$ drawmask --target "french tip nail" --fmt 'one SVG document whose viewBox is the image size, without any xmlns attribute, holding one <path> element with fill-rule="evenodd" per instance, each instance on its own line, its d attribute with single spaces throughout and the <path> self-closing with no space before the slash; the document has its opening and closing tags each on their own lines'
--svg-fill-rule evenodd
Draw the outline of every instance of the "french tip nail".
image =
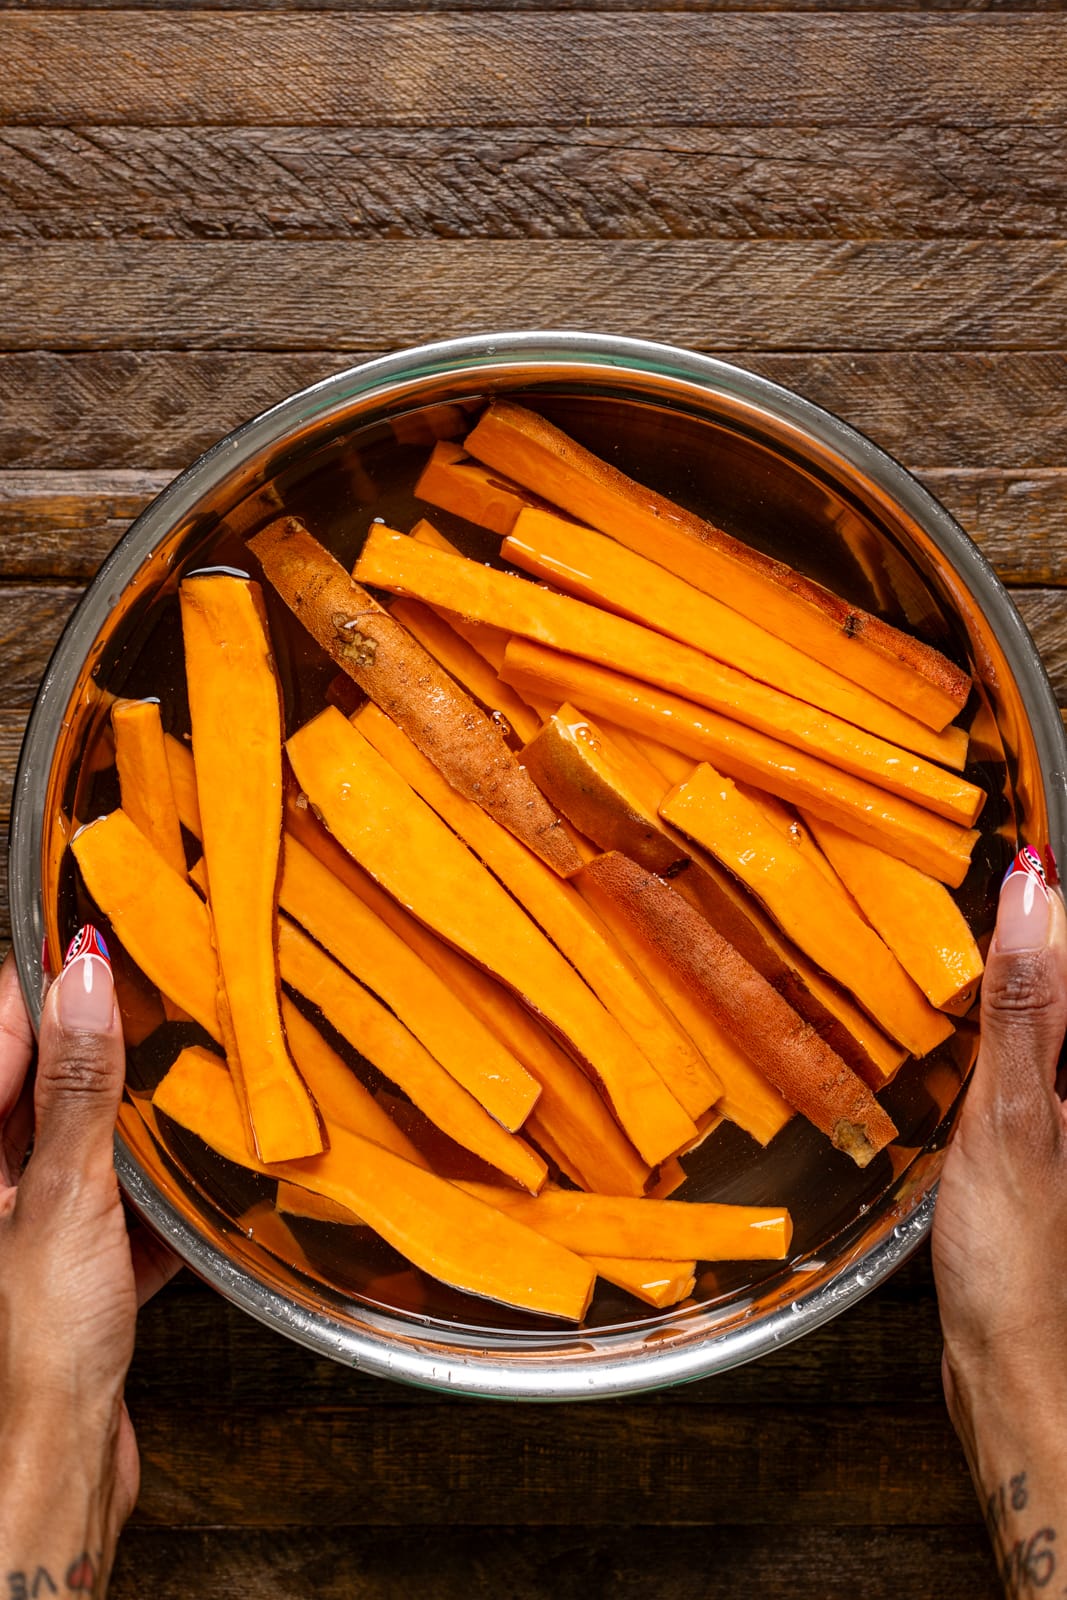
<svg viewBox="0 0 1067 1600">
<path fill-rule="evenodd" d="M 1002 888 L 998 910 L 995 938 L 997 951 L 1013 954 L 1041 950 L 1048 942 L 1050 928 L 1050 894 L 1042 876 L 1032 871 L 1021 870 L 1010 874 Z"/>
<path fill-rule="evenodd" d="M 108 965 L 109 969 L 111 964 L 110 956 L 105 941 L 97 928 L 91 924 L 85 924 L 78 931 L 68 946 L 64 959 L 63 966 L 64 972 L 79 956 L 92 955 L 101 957 Z"/>
<path fill-rule="evenodd" d="M 1047 896 L 1047 888 L 1050 876 L 1041 854 L 1034 846 L 1025 845 L 1020 848 L 1004 876 L 1001 885 L 1001 892 L 1012 877 L 1019 873 L 1028 875 L 1041 885 Z M 1055 856 L 1047 845 L 1046 854 L 1050 857 L 1054 875 L 1052 881 L 1058 881 L 1058 874 L 1055 874 Z"/>
</svg>

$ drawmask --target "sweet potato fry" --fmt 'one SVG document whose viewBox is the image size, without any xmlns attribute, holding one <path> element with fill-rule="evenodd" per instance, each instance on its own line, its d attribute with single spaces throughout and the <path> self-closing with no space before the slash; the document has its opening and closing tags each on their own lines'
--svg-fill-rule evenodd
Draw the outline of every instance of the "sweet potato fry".
<svg viewBox="0 0 1067 1600">
<path fill-rule="evenodd" d="M 478 651 L 448 622 L 431 609 L 418 602 L 399 599 L 391 606 L 391 613 L 418 641 L 437 662 L 498 719 L 502 718 L 522 742 L 533 736 L 540 724 L 540 719 L 513 690 L 500 679 L 497 672 Z"/>
<path fill-rule="evenodd" d="M 892 1121 L 865 1085 L 746 962 L 669 885 L 616 852 L 601 857 L 582 870 L 616 899 L 622 913 L 677 969 L 680 975 L 749 1058 L 794 1106 L 860 1166 L 864 1166 L 897 1135 Z"/>
<path fill-rule="evenodd" d="M 565 1170 L 581 1171 L 587 1186 L 604 1193 L 641 1194 L 649 1169 L 642 1163 L 586 1074 L 565 1054 L 521 1001 L 402 908 L 339 846 L 309 811 L 290 806 L 287 829 L 311 851 L 430 967 L 525 1066 L 541 1087 L 541 1094 L 527 1124 L 530 1137 L 540 1144 L 544 1133 L 566 1160 Z"/>
<path fill-rule="evenodd" d="M 508 534 L 522 508 L 541 503 L 521 487 L 504 479 L 470 458 L 461 446 L 449 441 L 442 441 L 435 445 L 415 486 L 414 493 L 417 498 L 501 535 Z"/>
<path fill-rule="evenodd" d="M 645 624 L 811 706 L 817 707 L 887 742 L 959 770 L 965 766 L 968 738 L 963 728 L 951 727 L 937 733 L 701 590 L 661 566 L 600 533 L 579 527 L 549 512 L 528 508 L 521 513 L 500 551 L 505 560 L 579 598 Z"/>
<path fill-rule="evenodd" d="M 586 713 L 618 722 L 628 729 L 669 740 L 672 746 L 699 761 L 709 760 L 732 777 L 775 794 L 834 823 L 954 887 L 966 877 L 977 832 L 962 829 L 925 809 L 742 725 L 679 698 L 573 656 L 565 656 L 523 639 L 512 639 L 507 648 L 504 676 L 513 686 L 574 703 Z"/>
<path fill-rule="evenodd" d="M 589 524 L 713 595 L 729 597 L 732 608 L 934 729 L 943 729 L 961 711 L 970 689 L 970 678 L 938 651 L 848 603 L 792 569 L 752 549 L 711 524 L 625 477 L 534 413 L 504 399 L 491 405 L 464 442 L 469 454 L 540 494 L 571 516 Z"/>
<path fill-rule="evenodd" d="M 964 916 L 941 883 L 812 816 L 805 818 L 823 852 L 862 912 L 933 1006 L 957 1015 L 966 1012 L 975 1000 L 983 969 L 982 959 Z"/>
<path fill-rule="evenodd" d="M 563 883 L 492 820 L 449 788 L 398 727 L 372 705 L 364 707 L 353 721 L 370 743 L 485 863 L 578 971 L 691 1118 L 702 1113 L 720 1097 L 721 1084 L 691 1042 L 634 969 L 619 954 L 575 889 Z"/>
<path fill-rule="evenodd" d="M 173 791 L 159 704 L 153 700 L 119 700 L 112 706 L 111 719 L 123 811 L 142 831 L 171 867 L 184 876 L 187 870 L 178 809 Z"/>
<path fill-rule="evenodd" d="M 705 847 L 754 891 L 782 928 L 825 972 L 847 986 L 878 1024 L 916 1055 L 923 1056 L 952 1033 L 951 1023 L 930 1005 L 874 930 L 862 918 L 843 889 L 829 880 L 802 852 L 792 848 L 758 806 L 709 765 L 701 765 L 687 784 L 672 792 L 660 806 L 662 816 Z"/>
<path fill-rule="evenodd" d="M 248 543 L 271 583 L 319 644 L 407 733 L 459 792 L 478 803 L 563 874 L 575 870 L 578 857 L 550 808 L 519 766 L 497 726 L 405 630 L 356 583 L 296 518 L 284 517 L 271 524 Z"/>
<path fill-rule="evenodd" d="M 533 1199 L 495 1186 L 470 1183 L 460 1187 L 557 1242 L 584 1254 L 640 1256 L 650 1260 L 676 1258 L 680 1253 L 698 1260 L 782 1260 L 787 1256 L 793 1229 L 788 1211 L 780 1208 L 600 1196 L 554 1188 Z"/>
<path fill-rule="evenodd" d="M 452 1077 L 506 1128 L 513 1132 L 522 1125 L 539 1096 L 538 1084 L 490 1030 L 480 1022 L 430 967 L 359 898 L 292 835 L 285 838 L 280 896 L 283 909 L 349 971 L 379 996 Z"/>
<path fill-rule="evenodd" d="M 184 579 L 179 590 L 187 686 L 199 807 L 210 895 L 212 936 L 218 958 L 220 977 L 219 1017 L 230 1067 L 235 1076 L 258 1154 L 266 1161 L 312 1155 L 323 1147 L 316 1110 L 290 1056 L 281 1017 L 275 934 L 282 817 L 281 703 L 259 589 L 246 579 L 218 573 Z"/>
<path fill-rule="evenodd" d="M 362 1219 L 418 1268 L 459 1289 L 539 1313 L 579 1321 L 587 1309 L 595 1281 L 593 1269 L 579 1257 L 485 1203 L 379 1145 L 342 1128 L 330 1128 L 330 1148 L 318 1157 L 266 1167 L 243 1151 L 241 1116 L 233 1084 L 221 1060 L 195 1048 L 182 1052 L 153 1095 L 156 1107 L 226 1156 L 254 1169 L 295 1183 L 335 1202 Z"/>
<path fill-rule="evenodd" d="M 334 837 L 404 905 L 483 967 L 499 976 L 556 1027 L 607 1090 L 622 1125 L 646 1161 L 653 1165 L 692 1135 L 693 1124 L 622 1029 L 525 912 L 437 816 L 337 710 L 328 708 L 289 740 L 287 749 L 298 780 Z"/>
<path fill-rule="evenodd" d="M 544 1163 L 528 1145 L 504 1129 L 440 1065 L 402 1024 L 291 922 L 282 917 L 279 926 L 279 955 L 282 974 L 287 984 L 319 1008 L 333 1027 L 358 1051 L 388 1077 L 449 1137 L 528 1189 L 537 1193 L 548 1173 Z"/>
<path fill-rule="evenodd" d="M 699 651 L 623 618 L 459 556 L 448 555 L 377 525 L 370 532 L 354 569 L 360 580 L 472 619 L 501 627 L 553 649 L 574 654 L 612 670 L 631 673 L 662 690 L 678 694 L 740 724 L 969 828 L 985 800 L 983 791 L 963 778 L 722 664 Z"/>
<path fill-rule="evenodd" d="M 598 1256 L 587 1256 L 589 1263 L 600 1277 L 658 1309 L 676 1305 L 691 1294 L 695 1285 L 695 1261 L 666 1261 L 656 1262 Z"/>
</svg>

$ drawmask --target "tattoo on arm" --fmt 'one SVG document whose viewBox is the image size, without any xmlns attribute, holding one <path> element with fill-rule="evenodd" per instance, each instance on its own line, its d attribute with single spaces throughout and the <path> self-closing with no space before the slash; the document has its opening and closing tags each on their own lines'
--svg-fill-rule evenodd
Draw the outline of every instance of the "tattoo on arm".
<svg viewBox="0 0 1067 1600">
<path fill-rule="evenodd" d="M 43 1565 L 8 1571 L 6 1575 L 8 1589 L 4 1600 L 46 1600 L 50 1596 L 88 1596 L 95 1600 L 103 1596 L 103 1554 L 99 1551 L 94 1558 L 88 1551 L 83 1551 L 72 1560 L 65 1570 L 56 1568 L 58 1576 L 54 1576 L 52 1570 Z"/>
<path fill-rule="evenodd" d="M 999 1573 L 1008 1600 L 1024 1600 L 1049 1586 L 1058 1571 L 1055 1548 L 1056 1530 L 1048 1525 L 1014 1538 L 1010 1537 L 1019 1527 L 1021 1516 L 1029 1506 L 1029 1491 L 1024 1470 L 1000 1483 L 987 1500 L 985 1510 L 987 1528 L 994 1547 Z M 1053 1592 L 1067 1595 L 1067 1588 Z"/>
</svg>

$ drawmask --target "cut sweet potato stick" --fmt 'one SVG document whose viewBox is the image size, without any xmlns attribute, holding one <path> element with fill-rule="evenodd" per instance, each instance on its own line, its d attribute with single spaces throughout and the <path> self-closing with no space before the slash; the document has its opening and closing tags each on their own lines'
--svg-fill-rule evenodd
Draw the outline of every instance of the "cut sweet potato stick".
<svg viewBox="0 0 1067 1600">
<path fill-rule="evenodd" d="M 117 810 L 79 830 L 70 845 L 90 895 L 111 924 L 126 951 L 160 992 L 183 1009 L 220 1043 L 222 1036 L 218 1014 L 218 974 L 208 910 L 187 879 L 170 867 L 123 811 Z"/>
<path fill-rule="evenodd" d="M 274 1203 L 279 1213 L 296 1218 L 352 1226 L 362 1226 L 362 1219 L 345 1206 L 286 1180 L 278 1182 Z"/>
<path fill-rule="evenodd" d="M 805 818 L 830 863 L 865 916 L 933 1006 L 958 1015 L 967 1011 L 975 999 L 983 970 L 981 956 L 964 917 L 944 886 L 922 873 L 812 816 Z"/>
<path fill-rule="evenodd" d="M 186 862 L 178 810 L 174 796 L 159 705 L 155 700 L 119 700 L 112 706 L 111 717 L 123 812 L 138 826 L 167 862 L 180 874 L 186 874 Z"/>
<path fill-rule="evenodd" d="M 336 1124 L 386 1147 L 418 1165 L 426 1165 L 417 1149 L 354 1073 L 288 997 L 283 995 L 282 1006 L 283 1018 L 294 1059 L 327 1124 Z"/>
<path fill-rule="evenodd" d="M 490 818 L 450 789 L 402 732 L 375 706 L 367 705 L 352 719 L 359 730 L 415 791 L 457 833 L 513 895 L 581 975 L 691 1118 L 710 1107 L 721 1094 L 721 1084 L 646 984 L 616 950 L 576 891 L 561 881 Z"/>
<path fill-rule="evenodd" d="M 509 532 L 521 510 L 539 502 L 519 485 L 507 481 L 470 458 L 461 446 L 450 442 L 439 442 L 433 449 L 413 491 L 417 498 L 501 535 Z"/>
<path fill-rule="evenodd" d="M 191 748 L 170 734 L 165 734 L 164 739 L 166 759 L 171 780 L 172 792 L 178 813 L 180 823 L 198 839 L 202 840 L 202 830 L 196 786 L 196 777 Z"/>
<path fill-rule="evenodd" d="M 539 1096 L 537 1082 L 417 954 L 301 844 L 289 835 L 285 841 L 280 895 L 282 907 L 352 974 L 379 996 L 452 1077 L 479 1101 L 505 1128 L 513 1131 L 522 1125 Z"/>
<path fill-rule="evenodd" d="M 529 1146 L 504 1129 L 454 1080 L 398 1020 L 296 926 L 282 917 L 279 924 L 279 959 L 284 981 L 320 1009 L 331 1025 L 360 1053 L 387 1076 L 449 1137 L 534 1193 L 547 1178 L 547 1166 Z"/>
<path fill-rule="evenodd" d="M 677 970 L 680 977 L 769 1081 L 838 1148 L 862 1167 L 897 1136 L 894 1124 L 869 1089 L 753 968 L 663 880 L 650 874 L 619 853 L 600 857 L 583 871 L 613 897 L 634 926 Z"/>
<path fill-rule="evenodd" d="M 500 551 L 505 560 L 585 601 L 608 608 L 701 651 L 755 679 L 895 745 L 961 771 L 965 764 L 968 740 L 965 730 L 953 726 L 939 733 L 876 696 L 669 571 L 602 534 L 576 526 L 546 511 L 525 509 Z"/>
<path fill-rule="evenodd" d="M 783 1260 L 787 1255 L 793 1230 L 788 1210 L 779 1208 L 602 1196 L 552 1188 L 533 1198 L 490 1185 L 464 1184 L 460 1187 L 568 1248 L 588 1254 L 667 1260 L 683 1255 L 699 1260 Z"/>
<path fill-rule="evenodd" d="M 924 1055 L 952 1033 L 952 1024 L 929 1003 L 873 929 L 861 918 L 845 891 L 832 883 L 800 852 L 792 848 L 772 822 L 725 777 L 703 764 L 685 785 L 670 793 L 659 809 L 666 819 L 706 848 L 757 895 L 783 930 L 829 975 L 846 985 L 881 1027 L 917 1055 Z"/>
<path fill-rule="evenodd" d="M 582 890 L 620 946 L 641 967 L 663 1001 L 685 1029 L 724 1086 L 716 1109 L 765 1147 L 780 1131 L 793 1115 L 792 1106 L 763 1075 L 680 974 L 670 959 L 636 926 L 610 884 L 605 885 L 597 878 L 583 873 L 581 880 Z M 693 1148 L 704 1137 L 699 1129 L 686 1148 Z"/>
<path fill-rule="evenodd" d="M 635 747 L 660 774 L 671 787 L 683 782 L 689 777 L 697 763 L 690 757 L 631 730 L 628 735 Z M 614 738 L 614 727 L 608 722 L 605 726 L 610 736 Z"/>
<path fill-rule="evenodd" d="M 324 650 L 400 725 L 457 790 L 484 808 L 563 874 L 574 870 L 578 857 L 557 818 L 519 765 L 496 724 L 400 624 L 387 613 L 293 517 L 284 517 L 269 525 L 248 543 L 275 589 Z"/>
<path fill-rule="evenodd" d="M 517 998 L 397 904 L 338 844 L 308 811 L 289 806 L 287 827 L 442 979 L 529 1070 L 541 1087 L 541 1094 L 529 1120 L 529 1134 L 539 1142 L 543 1130 L 566 1157 L 569 1167 L 581 1171 L 590 1187 L 606 1193 L 641 1194 L 649 1169 L 642 1163 L 586 1074 L 556 1043 Z"/>
<path fill-rule="evenodd" d="M 625 477 L 540 417 L 510 401 L 495 402 L 464 441 L 469 454 L 536 492 L 575 518 L 600 530 L 712 595 L 729 596 L 732 608 L 934 729 L 942 729 L 963 709 L 971 680 L 938 651 L 848 603 L 784 564 L 755 551 L 711 524 Z"/>
<path fill-rule="evenodd" d="M 538 717 L 509 686 L 503 683 L 494 669 L 476 649 L 459 635 L 456 629 L 430 608 L 416 601 L 396 599 L 390 612 L 457 681 L 496 717 L 502 717 L 522 742 L 532 737 L 539 725 Z"/>
<path fill-rule="evenodd" d="M 551 648 L 576 655 L 617 671 L 630 671 L 660 689 L 677 694 L 834 767 L 923 806 L 962 826 L 972 825 L 985 798 L 983 790 L 936 765 L 713 660 L 701 652 L 633 622 L 458 555 L 447 555 L 379 525 L 371 529 L 354 570 L 361 581 L 435 605 L 475 621 L 487 622 Z"/>
<path fill-rule="evenodd" d="M 670 877 L 681 894 L 703 912 L 712 923 L 861 1076 L 880 1085 L 905 1060 L 906 1052 L 888 1040 L 844 993 L 834 990 L 801 955 L 790 949 L 749 895 L 719 865 L 664 822 L 657 810 L 668 789 L 664 779 L 638 757 L 623 757 L 615 739 L 564 704 L 525 751 L 522 759 L 554 804 L 605 851 L 617 849 L 658 875 Z M 669 976 L 658 972 L 653 985 L 664 1000 Z M 707 1057 L 707 1047 L 694 1035 L 692 1017 L 683 1024 Z M 644 973 L 646 954 L 630 952 L 632 960 Z M 792 815 L 770 796 L 762 795 L 764 804 Z M 738 1120 L 759 1138 L 761 1124 L 750 1128 L 742 1115 Z M 686 763 L 685 776 L 692 773 L 692 763 Z"/>
<path fill-rule="evenodd" d="M 281 1020 L 275 932 L 282 818 L 281 703 L 258 585 L 238 577 L 215 573 L 185 579 L 179 589 L 186 675 L 199 808 L 210 895 L 212 934 L 220 966 L 220 1018 L 230 1066 L 237 1080 L 258 1154 L 266 1161 L 311 1155 L 323 1147 L 314 1105 L 292 1061 Z"/>
<path fill-rule="evenodd" d="M 977 833 L 957 826 L 925 809 L 754 730 L 672 695 L 573 656 L 565 656 L 523 639 L 513 639 L 508 645 L 503 676 L 515 687 L 571 702 L 589 714 L 618 722 L 628 729 L 664 739 L 697 761 L 713 761 L 720 770 L 817 814 L 954 887 L 966 877 Z"/>
<path fill-rule="evenodd" d="M 592 1268 L 579 1257 L 453 1185 L 376 1144 L 342 1128 L 330 1128 L 330 1148 L 320 1156 L 266 1168 L 244 1152 L 243 1165 L 302 1186 L 336 1202 L 358 1216 L 418 1268 L 459 1289 L 544 1314 L 580 1320 L 588 1306 L 595 1280 Z M 183 1051 L 154 1093 L 155 1107 L 231 1159 L 242 1160 L 241 1114 L 232 1082 L 221 1060 L 195 1048 Z"/>
<path fill-rule="evenodd" d="M 488 971 L 497 974 L 558 1029 L 608 1092 L 620 1122 L 646 1161 L 653 1165 L 692 1135 L 692 1122 L 623 1030 L 527 914 L 447 826 L 340 713 L 330 707 L 290 738 L 287 748 L 297 779 L 334 837 L 404 905 Z"/>
<path fill-rule="evenodd" d="M 676 1305 L 691 1294 L 695 1285 L 695 1261 L 667 1261 L 655 1262 L 597 1256 L 587 1256 L 589 1263 L 600 1277 L 658 1309 Z"/>
</svg>

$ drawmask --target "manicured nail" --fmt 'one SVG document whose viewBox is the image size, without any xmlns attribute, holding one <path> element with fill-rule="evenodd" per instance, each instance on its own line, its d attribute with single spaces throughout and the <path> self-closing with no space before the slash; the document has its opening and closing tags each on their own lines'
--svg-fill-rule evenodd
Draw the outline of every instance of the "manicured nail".
<svg viewBox="0 0 1067 1600">
<path fill-rule="evenodd" d="M 1047 943 L 1050 924 L 1050 897 L 1045 881 L 1044 870 L 1038 858 L 1036 868 L 1028 861 L 1018 865 L 1025 852 L 1021 850 L 1001 889 L 996 928 L 996 947 L 1002 953 L 1018 953 L 1042 949 Z"/>
<path fill-rule="evenodd" d="M 59 982 L 59 1015 L 63 1027 L 71 1031 L 106 1032 L 111 1024 L 114 1007 L 114 986 L 110 959 L 105 942 L 94 926 L 87 925 L 80 929 L 68 948 Z"/>
</svg>

